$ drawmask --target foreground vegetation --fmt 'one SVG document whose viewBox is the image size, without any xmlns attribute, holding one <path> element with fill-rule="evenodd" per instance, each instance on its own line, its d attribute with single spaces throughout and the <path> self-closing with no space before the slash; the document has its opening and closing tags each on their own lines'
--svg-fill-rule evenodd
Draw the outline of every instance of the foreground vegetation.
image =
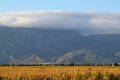
<svg viewBox="0 0 120 80">
<path fill-rule="evenodd" d="M 0 69 L 0 80 L 120 80 L 120 67 L 102 66 L 1 66 Z"/>
</svg>

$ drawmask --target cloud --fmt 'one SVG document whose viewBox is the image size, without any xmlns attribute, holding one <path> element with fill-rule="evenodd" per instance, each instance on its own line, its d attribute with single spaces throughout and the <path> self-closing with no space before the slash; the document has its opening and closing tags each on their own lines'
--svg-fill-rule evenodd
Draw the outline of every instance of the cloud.
<svg viewBox="0 0 120 80">
<path fill-rule="evenodd" d="M 111 34 L 120 33 L 120 13 L 114 13 L 94 12 L 70 12 L 55 10 L 51 11 L 42 11 L 24 12 L 10 12 L 0 13 L 0 26 L 4 26 L 19 27 L 35 28 L 50 29 L 59 29 L 76 30 L 80 30 L 78 31 L 82 34 L 88 35 L 91 34 Z"/>
</svg>

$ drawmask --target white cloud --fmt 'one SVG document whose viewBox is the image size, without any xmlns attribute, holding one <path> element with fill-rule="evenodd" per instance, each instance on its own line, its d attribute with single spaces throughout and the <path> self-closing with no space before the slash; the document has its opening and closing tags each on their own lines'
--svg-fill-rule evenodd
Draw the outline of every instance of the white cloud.
<svg viewBox="0 0 120 80">
<path fill-rule="evenodd" d="M 73 12 L 57 11 L 37 11 L 33 12 L 18 12 L 0 13 L 0 25 L 3 26 L 20 27 L 30 27 L 50 29 L 71 29 L 78 30 L 83 34 L 105 34 L 120 33 L 120 13 L 107 13 L 91 12 Z"/>
</svg>

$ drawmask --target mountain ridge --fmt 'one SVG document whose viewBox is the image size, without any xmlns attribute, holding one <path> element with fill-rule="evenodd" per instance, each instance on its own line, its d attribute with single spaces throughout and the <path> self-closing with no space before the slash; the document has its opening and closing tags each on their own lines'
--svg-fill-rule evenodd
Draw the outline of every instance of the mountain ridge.
<svg viewBox="0 0 120 80">
<path fill-rule="evenodd" d="M 46 29 L 28 28 L 16 28 L 6 27 L 2 26 L 4 27 L 0 27 L 0 63 L 8 63 L 25 64 L 30 63 L 34 64 L 45 63 L 64 63 L 64 61 L 66 61 L 65 63 L 73 62 L 76 63 L 107 63 L 118 62 L 120 61 L 118 53 L 120 50 L 120 44 L 119 46 L 120 40 L 120 34 L 108 34 L 90 35 L 84 36 L 77 30 L 58 30 Z M 59 61 L 61 58 L 67 55 L 67 57 L 63 58 L 63 60 L 59 62 Z M 82 51 L 83 49 L 85 53 L 86 51 L 86 54 L 81 53 L 78 51 Z M 20 60 L 23 57 L 27 58 L 26 59 Z M 96 58 L 100 60 L 96 61 Z M 68 56 L 72 56 L 73 57 L 68 57 Z M 24 57 L 27 56 L 29 57 Z"/>
</svg>

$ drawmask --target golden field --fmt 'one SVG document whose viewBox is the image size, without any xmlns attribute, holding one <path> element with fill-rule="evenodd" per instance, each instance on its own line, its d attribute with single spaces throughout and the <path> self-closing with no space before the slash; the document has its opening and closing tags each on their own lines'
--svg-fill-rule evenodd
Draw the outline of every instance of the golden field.
<svg viewBox="0 0 120 80">
<path fill-rule="evenodd" d="M 108 66 L 110 67 L 104 66 L 5 66 L 1 66 L 0 69 L 0 80 L 120 80 L 120 67 L 114 67 Z"/>
</svg>

